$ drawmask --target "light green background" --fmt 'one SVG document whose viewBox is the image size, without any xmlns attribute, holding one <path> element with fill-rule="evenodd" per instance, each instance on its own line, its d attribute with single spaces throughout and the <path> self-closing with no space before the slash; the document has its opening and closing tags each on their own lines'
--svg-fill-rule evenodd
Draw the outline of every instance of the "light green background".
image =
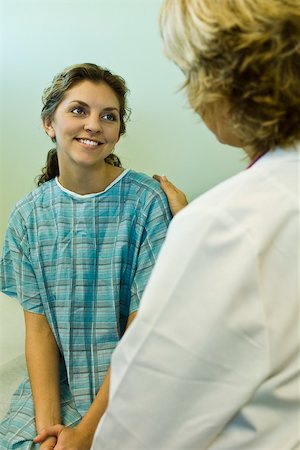
<svg viewBox="0 0 300 450">
<path fill-rule="evenodd" d="M 9 213 L 16 202 L 34 188 L 34 180 L 43 165 L 51 143 L 41 127 L 40 115 L 42 91 L 57 72 L 68 65 L 81 62 L 91 62 L 106 66 L 125 78 L 131 91 L 129 100 L 132 111 L 132 119 L 128 126 L 127 134 L 118 145 L 117 152 L 121 157 L 123 165 L 152 175 L 156 173 L 165 174 L 187 193 L 190 200 L 226 178 L 241 170 L 245 165 L 242 152 L 219 144 L 198 118 L 187 106 L 184 93 L 175 93 L 183 80 L 180 70 L 164 57 L 157 21 L 161 0 L 0 0 L 0 79 L 1 83 L 0 116 L 0 245 L 1 249 Z M 24 336 L 24 324 L 21 307 L 0 293 L 0 376 L 23 360 Z M 8 378 L 8 384 L 1 388 L 0 415 L 4 412 L 11 393 L 15 387 Z"/>
<path fill-rule="evenodd" d="M 115 152 L 121 156 L 123 165 L 150 174 L 165 174 L 187 193 L 190 200 L 244 167 L 243 156 L 239 150 L 220 145 L 188 106 L 183 92 L 176 92 L 183 80 L 180 70 L 164 57 L 158 26 L 158 17 L 161 0 L 1 0 L 1 174 L 1 215 L 0 244 L 3 239 L 9 213 L 16 201 L 34 188 L 34 178 L 40 171 L 51 143 L 42 129 L 40 120 L 41 94 L 56 73 L 67 65 L 82 62 L 93 62 L 107 67 L 125 78 L 131 92 L 129 99 L 132 115 L 126 136 L 121 139 Z"/>
<path fill-rule="evenodd" d="M 125 78 L 131 91 L 129 102 L 132 109 L 132 117 L 126 137 L 122 138 L 115 152 L 120 155 L 123 165 L 150 174 L 165 174 L 187 193 L 190 200 L 214 185 L 242 169 L 245 165 L 241 151 L 220 145 L 188 106 L 183 92 L 176 92 L 183 80 L 180 70 L 164 57 L 157 21 L 161 0 L 1 0 L 1 171 L 0 175 L 1 191 L 1 214 L 0 243 L 2 243 L 9 213 L 16 201 L 34 188 L 34 179 L 44 164 L 46 153 L 52 144 L 40 125 L 41 92 L 56 73 L 67 65 L 82 62 L 93 62 L 107 67 Z"/>
</svg>

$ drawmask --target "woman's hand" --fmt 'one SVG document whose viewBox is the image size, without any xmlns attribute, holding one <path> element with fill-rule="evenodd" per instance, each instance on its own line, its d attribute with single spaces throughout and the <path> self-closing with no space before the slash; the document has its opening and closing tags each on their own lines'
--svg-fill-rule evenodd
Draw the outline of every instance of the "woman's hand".
<svg viewBox="0 0 300 450">
<path fill-rule="evenodd" d="M 45 427 L 41 429 L 33 441 L 35 443 L 41 443 L 40 450 L 90 450 L 92 443 L 94 434 L 100 419 L 104 413 L 107 406 L 108 400 L 110 377 L 110 367 L 99 390 L 97 395 L 89 409 L 79 424 L 73 428 L 66 427 L 60 424 Z M 137 312 L 134 312 L 129 315 L 126 328 L 128 328 L 136 316 Z M 48 439 L 55 439 L 56 445 L 47 447 Z"/>
<path fill-rule="evenodd" d="M 40 446 L 40 450 L 54 450 L 57 442 L 57 438 L 52 436 L 50 436 L 43 441 Z"/>
<path fill-rule="evenodd" d="M 24 311 L 26 330 L 26 359 L 33 397 L 34 402 L 36 429 L 39 431 L 51 424 L 60 423 L 61 419 L 60 410 L 59 367 L 59 350 L 54 336 L 46 317 L 41 314 L 36 314 L 28 311 Z M 40 447 L 41 450 L 54 450 L 57 441 L 55 437 L 48 438 Z"/>
<path fill-rule="evenodd" d="M 82 434 L 77 427 L 73 428 L 65 427 L 62 425 L 53 425 L 55 426 L 48 427 L 41 431 L 37 437 L 34 440 L 35 443 L 42 443 L 40 448 L 43 450 L 61 450 L 90 450 L 92 443 L 93 437 Z M 57 442 L 54 447 L 43 447 L 49 439 L 55 439 Z"/>
<path fill-rule="evenodd" d="M 154 175 L 153 178 L 157 180 L 160 184 L 167 197 L 169 203 L 170 209 L 173 215 L 173 216 L 182 209 L 188 204 L 187 198 L 186 198 L 185 194 L 174 185 L 164 176 Z"/>
</svg>

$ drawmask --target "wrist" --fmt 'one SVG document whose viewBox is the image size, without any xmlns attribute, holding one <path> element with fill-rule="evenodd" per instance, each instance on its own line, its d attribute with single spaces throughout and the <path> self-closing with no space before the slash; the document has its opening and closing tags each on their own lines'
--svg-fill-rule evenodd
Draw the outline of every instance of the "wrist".
<svg viewBox="0 0 300 450">
<path fill-rule="evenodd" d="M 96 427 L 87 426 L 81 421 L 74 429 L 76 432 L 81 441 L 87 445 L 91 445 L 94 435 L 96 428 Z"/>
<path fill-rule="evenodd" d="M 38 433 L 39 434 L 46 429 L 55 425 L 57 425 L 61 424 L 60 417 L 57 417 L 57 418 L 41 420 L 36 419 L 36 429 Z"/>
</svg>

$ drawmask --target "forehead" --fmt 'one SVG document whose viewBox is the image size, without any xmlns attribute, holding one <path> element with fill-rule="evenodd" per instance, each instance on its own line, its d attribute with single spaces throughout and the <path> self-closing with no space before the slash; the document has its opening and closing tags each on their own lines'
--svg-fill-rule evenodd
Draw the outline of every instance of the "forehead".
<svg viewBox="0 0 300 450">
<path fill-rule="evenodd" d="M 85 80 L 78 83 L 66 91 L 62 104 L 67 104 L 73 101 L 80 101 L 86 103 L 90 106 L 96 106 L 105 108 L 110 107 L 119 109 L 119 101 L 117 96 L 114 91 L 109 85 L 102 81 L 98 82 L 94 82 L 87 80 Z"/>
</svg>

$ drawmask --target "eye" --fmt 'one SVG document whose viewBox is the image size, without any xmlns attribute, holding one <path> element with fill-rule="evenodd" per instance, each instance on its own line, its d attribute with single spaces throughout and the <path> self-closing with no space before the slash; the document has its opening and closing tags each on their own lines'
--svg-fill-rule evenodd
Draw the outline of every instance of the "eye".
<svg viewBox="0 0 300 450">
<path fill-rule="evenodd" d="M 103 115 L 102 118 L 109 121 L 116 121 L 117 119 L 115 115 L 111 113 L 107 113 Z"/>
<path fill-rule="evenodd" d="M 84 115 L 85 113 L 85 112 L 84 108 L 83 108 L 79 106 L 74 108 L 70 111 L 73 113 L 77 115 Z"/>
</svg>

